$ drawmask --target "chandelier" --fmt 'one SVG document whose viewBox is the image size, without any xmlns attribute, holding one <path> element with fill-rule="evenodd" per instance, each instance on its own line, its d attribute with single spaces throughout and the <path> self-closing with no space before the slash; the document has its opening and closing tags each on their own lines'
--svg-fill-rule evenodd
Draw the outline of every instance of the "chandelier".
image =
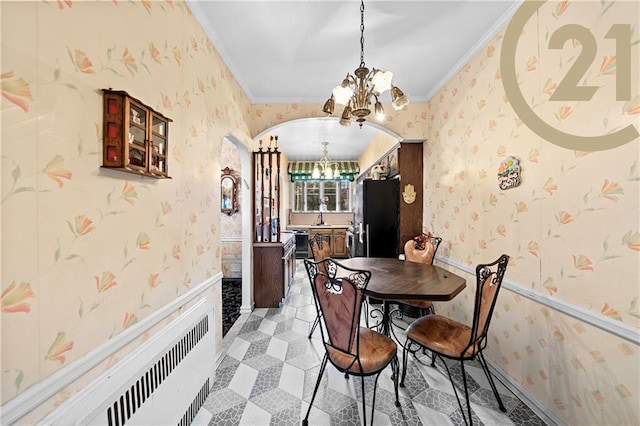
<svg viewBox="0 0 640 426">
<path fill-rule="evenodd" d="M 370 112 L 372 103 L 377 120 L 382 121 L 385 113 L 378 96 L 390 89 L 393 107 L 396 111 L 401 109 L 409 103 L 408 97 L 397 87 L 392 84 L 393 73 L 376 69 L 369 70 L 365 65 L 364 58 L 364 0 L 361 0 L 360 51 L 360 65 L 354 72 L 355 76 L 348 73 L 342 83 L 334 88 L 331 97 L 323 104 L 323 112 L 331 116 L 334 111 L 335 103 L 345 105 L 340 121 L 341 125 L 346 126 L 350 125 L 353 116 L 361 128 Z"/>
<path fill-rule="evenodd" d="M 335 162 L 331 162 L 328 157 L 328 152 L 327 148 L 328 142 L 322 142 L 324 147 L 322 152 L 323 154 L 321 159 L 315 163 L 313 168 L 312 175 L 312 179 L 338 179 L 340 176 L 340 171 L 339 164 Z"/>
</svg>

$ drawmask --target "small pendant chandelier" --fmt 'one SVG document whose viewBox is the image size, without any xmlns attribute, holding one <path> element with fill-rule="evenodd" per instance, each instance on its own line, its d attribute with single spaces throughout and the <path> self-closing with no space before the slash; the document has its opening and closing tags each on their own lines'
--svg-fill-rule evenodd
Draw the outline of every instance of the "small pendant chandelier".
<svg viewBox="0 0 640 426">
<path fill-rule="evenodd" d="M 383 121 L 385 112 L 378 96 L 390 89 L 393 106 L 395 110 L 400 110 L 409 103 L 408 97 L 397 87 L 392 84 L 393 73 L 376 69 L 369 70 L 365 65 L 364 58 L 364 0 L 361 0 L 360 51 L 360 65 L 354 72 L 355 76 L 348 73 L 342 83 L 334 88 L 331 96 L 323 106 L 323 111 L 328 115 L 333 115 L 335 103 L 345 105 L 340 121 L 340 125 L 347 126 L 351 124 L 351 120 L 354 115 L 361 128 L 371 112 L 371 104 L 378 120 Z"/>
<path fill-rule="evenodd" d="M 327 148 L 328 142 L 322 142 L 324 147 L 322 152 L 323 154 L 321 159 L 315 163 L 313 168 L 312 175 L 312 179 L 339 179 L 341 172 L 338 163 L 330 161 L 328 157 L 328 152 Z"/>
</svg>

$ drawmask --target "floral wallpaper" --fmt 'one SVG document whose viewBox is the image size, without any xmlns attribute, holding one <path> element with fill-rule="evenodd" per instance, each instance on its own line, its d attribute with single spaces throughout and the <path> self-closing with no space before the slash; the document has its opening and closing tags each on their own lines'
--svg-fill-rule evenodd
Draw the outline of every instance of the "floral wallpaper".
<svg viewBox="0 0 640 426">
<path fill-rule="evenodd" d="M 273 104 L 253 104 L 251 108 L 251 134 L 256 135 L 276 125 L 284 122 L 302 118 L 321 117 L 327 116 L 321 110 L 322 104 L 293 104 L 289 105 Z M 406 139 L 419 140 L 425 139 L 427 131 L 427 120 L 426 103 L 411 103 L 398 112 L 393 107 L 382 102 L 386 112 L 385 121 L 377 124 L 385 127 Z"/>
<path fill-rule="evenodd" d="M 86 354 L 221 270 L 221 238 L 219 201 L 222 139 L 229 133 L 248 145 L 252 144 L 246 119 L 250 110 L 250 103 L 183 1 L 87 2 L 68 0 L 54 2 L 2 2 L 2 68 L 0 72 L 2 95 L 2 254 L 1 301 L 2 343 L 2 404 Z M 173 120 L 169 127 L 169 179 L 156 180 L 102 168 L 102 88 L 123 89 Z M 43 408 L 44 413 L 76 391 L 72 386 Z M 117 356 L 94 373 L 99 373 L 118 360 Z M 214 289 L 207 297 L 220 300 Z"/>
<path fill-rule="evenodd" d="M 640 326 L 639 292 L 640 272 L 640 208 L 639 139 L 616 148 L 602 151 L 574 151 L 549 143 L 527 127 L 514 111 L 502 83 L 500 56 L 505 31 L 500 33 L 429 102 L 429 136 L 425 148 L 425 228 L 445 238 L 439 254 L 469 266 L 495 260 L 502 252 L 511 256 L 505 279 L 524 288 L 635 328 Z M 495 311 L 487 353 L 504 371 L 566 424 L 637 424 L 639 416 L 640 362 L 638 346 L 504 289 Z M 563 50 L 548 49 L 549 38 L 561 26 L 575 22 L 589 28 L 597 40 L 603 40 L 611 25 L 629 23 L 633 29 L 629 43 L 632 47 L 631 76 L 639 75 L 638 2 L 562 2 L 547 2 L 521 31 L 515 62 L 518 84 L 531 108 L 548 123 L 568 133 L 583 135 L 602 135 L 631 124 L 639 129 L 640 100 L 638 78 L 633 78 L 631 100 L 616 101 L 616 43 L 599 41 L 596 58 L 584 77 L 585 82 L 600 88 L 592 102 L 562 102 L 549 100 L 581 50 L 579 44 L 568 40 Z M 501 162 L 510 155 L 520 161 L 522 184 L 506 191 L 499 189 L 497 176 Z M 470 322 L 474 285 L 468 286 L 464 294 L 448 304 L 439 304 L 437 310 Z M 467 283 L 475 282 L 474 276 L 467 276 Z"/>
<path fill-rule="evenodd" d="M 142 319 L 221 270 L 222 236 L 234 227 L 222 220 L 218 203 L 220 170 L 224 167 L 225 135 L 231 134 L 251 147 L 251 136 L 291 119 L 318 116 L 319 105 L 251 105 L 183 1 L 84 2 L 66 0 L 54 2 L 2 2 L 2 57 L 0 75 L 2 94 L 2 260 L 1 295 L 3 404 Z M 413 103 L 388 117 L 385 126 L 406 139 L 425 139 L 425 228 L 445 238 L 439 254 L 469 266 L 509 254 L 512 258 L 505 278 L 511 283 L 636 329 L 640 324 L 638 308 L 640 250 L 638 140 L 608 151 L 574 151 L 558 147 L 536 135 L 516 115 L 503 88 L 499 60 L 504 31 L 485 46 L 428 104 Z M 487 355 L 520 386 L 566 424 L 636 424 L 639 417 L 640 356 L 636 345 L 505 289 L 496 306 Z M 633 23 L 631 75 L 638 76 L 638 2 L 559 2 L 546 3 L 521 32 L 516 63 L 518 81 L 531 107 L 548 122 L 570 133 L 603 134 L 639 121 L 640 107 L 638 80 L 632 78 L 632 100 L 614 102 L 618 55 L 614 42 L 599 44 L 596 60 L 584 78 L 600 88 L 596 103 L 549 101 L 580 49 L 574 39 L 561 52 L 547 49 L 549 35 L 565 23 L 583 23 L 600 41 L 613 23 Z M 100 88 L 124 89 L 175 121 L 170 126 L 169 180 L 145 179 L 101 169 L 102 100 Z M 43 405 L 32 424 L 138 345 L 137 341 Z M 498 188 L 497 173 L 500 164 L 509 154 L 520 160 L 522 185 L 504 192 Z M 436 309 L 465 321 L 470 319 L 473 288 L 470 284 L 462 295 Z M 162 328 L 160 324 L 142 339 Z"/>
<path fill-rule="evenodd" d="M 358 159 L 358 163 L 360 168 L 360 176 L 366 173 L 369 168 L 374 166 L 379 159 L 383 157 L 397 145 L 399 144 L 399 141 L 395 138 L 384 132 L 378 132 L 367 146 Z"/>
</svg>

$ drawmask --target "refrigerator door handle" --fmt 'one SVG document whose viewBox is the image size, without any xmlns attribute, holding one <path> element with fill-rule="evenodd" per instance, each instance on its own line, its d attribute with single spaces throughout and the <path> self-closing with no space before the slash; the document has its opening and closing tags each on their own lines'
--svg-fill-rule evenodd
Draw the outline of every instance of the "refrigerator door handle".
<svg viewBox="0 0 640 426">
<path fill-rule="evenodd" d="M 370 247 L 369 242 L 370 244 L 369 235 L 369 224 L 367 224 L 366 227 L 366 234 L 365 232 L 366 238 L 366 257 L 369 257 L 370 251 Z"/>
</svg>

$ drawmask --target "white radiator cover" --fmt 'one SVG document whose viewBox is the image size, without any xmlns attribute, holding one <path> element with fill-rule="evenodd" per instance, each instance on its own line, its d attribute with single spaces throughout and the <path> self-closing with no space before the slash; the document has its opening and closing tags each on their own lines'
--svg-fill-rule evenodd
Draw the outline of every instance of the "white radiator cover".
<svg viewBox="0 0 640 426">
<path fill-rule="evenodd" d="M 206 398 L 215 378 L 215 334 L 213 306 L 209 301 L 204 298 L 169 324 L 161 331 L 107 371 L 42 420 L 42 424 L 51 425 L 103 425 L 120 426 L 125 424 L 138 425 L 189 425 Z"/>
</svg>

